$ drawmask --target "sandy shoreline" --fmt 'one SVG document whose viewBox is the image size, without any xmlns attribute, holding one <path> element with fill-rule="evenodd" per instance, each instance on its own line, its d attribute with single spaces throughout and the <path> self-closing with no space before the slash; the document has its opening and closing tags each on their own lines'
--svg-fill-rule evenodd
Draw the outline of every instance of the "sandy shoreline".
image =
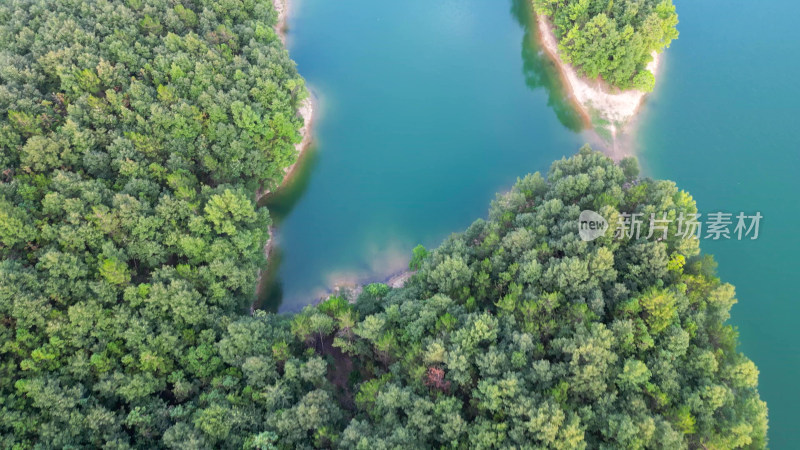
<svg viewBox="0 0 800 450">
<path fill-rule="evenodd" d="M 311 145 L 312 139 L 312 129 L 314 114 L 316 107 L 311 90 L 307 88 L 308 92 L 308 97 L 301 101 L 296 113 L 303 119 L 303 124 L 298 131 L 301 137 L 301 141 L 294 146 L 297 152 L 297 158 L 295 162 L 284 169 L 284 176 L 280 183 L 276 189 L 281 187 L 289 179 L 301 160 L 302 153 Z M 289 4 L 288 0 L 273 0 L 273 5 L 278 17 L 274 29 L 279 36 L 284 45 L 286 44 L 286 26 L 289 9 Z M 274 243 L 274 237 L 275 227 L 271 225 L 269 228 L 269 237 L 264 247 L 264 254 L 268 257 Z M 256 195 L 257 201 L 272 191 L 268 189 L 266 190 L 259 190 Z"/>
<path fill-rule="evenodd" d="M 310 89 L 306 86 L 308 93 L 308 97 L 302 100 L 297 110 L 297 114 L 303 119 L 303 124 L 298 131 L 301 137 L 301 141 L 295 145 L 297 156 L 296 162 L 283 170 L 285 174 L 278 187 L 282 186 L 290 178 L 292 173 L 298 164 L 303 153 L 310 145 L 312 140 L 312 126 L 317 105 L 314 99 L 314 96 Z M 287 19 L 289 11 L 289 4 L 288 0 L 273 0 L 273 6 L 278 16 L 274 29 L 285 46 L 286 42 L 286 35 Z M 256 194 L 257 201 L 272 191 L 269 189 L 264 190 L 259 189 Z"/>
<path fill-rule="evenodd" d="M 301 161 L 301 157 L 306 149 L 308 149 L 312 142 L 312 129 L 317 107 L 313 94 L 309 88 L 309 96 L 300 103 L 297 112 L 303 119 L 303 124 L 298 131 L 301 137 L 301 142 L 295 145 L 297 153 L 297 158 L 295 162 L 284 170 L 285 174 L 278 188 L 286 183 Z M 271 192 L 270 190 L 266 190 L 262 196 Z"/>
<path fill-rule="evenodd" d="M 284 176 L 276 190 L 286 183 L 296 168 L 304 151 L 312 144 L 312 126 L 316 107 L 311 90 L 307 88 L 309 96 L 300 102 L 297 113 L 303 120 L 303 124 L 298 131 L 302 140 L 294 146 L 297 152 L 297 158 L 295 162 L 284 170 Z M 289 0 L 273 0 L 273 5 L 278 17 L 274 29 L 280 38 L 282 43 L 286 46 L 286 35 L 287 19 L 289 11 Z M 276 227 L 271 224 L 268 228 L 269 236 L 263 248 L 265 257 L 269 258 L 275 244 Z M 256 294 L 260 291 L 263 280 L 264 269 L 259 270 L 256 286 Z M 265 190 L 260 188 L 256 193 L 256 201 L 260 200 L 271 192 L 270 188 Z M 258 298 L 255 298 L 250 308 L 250 314 L 254 312 Z"/>
<path fill-rule="evenodd" d="M 277 14 L 277 21 L 274 30 L 279 36 L 281 40 L 285 46 L 286 40 L 286 31 L 287 21 L 289 6 L 288 0 L 272 0 L 273 6 Z"/>
<path fill-rule="evenodd" d="M 301 101 L 296 113 L 303 119 L 303 124 L 298 131 L 301 137 L 301 141 L 294 146 L 297 152 L 297 158 L 295 162 L 284 169 L 284 176 L 277 188 L 277 189 L 284 185 L 291 176 L 301 160 L 304 151 L 311 145 L 312 139 L 312 129 L 316 105 L 311 90 L 307 88 L 308 92 L 308 97 Z M 274 28 L 284 45 L 286 44 L 286 26 L 289 9 L 289 4 L 288 0 L 273 0 L 273 5 L 278 15 L 278 19 Z M 273 239 L 275 227 L 270 225 L 269 230 L 270 237 L 264 247 L 265 253 L 268 257 L 274 243 Z M 259 190 L 257 194 L 257 199 L 260 199 L 272 191 L 268 189 L 263 191 Z"/>
<path fill-rule="evenodd" d="M 601 80 L 588 80 L 579 76 L 576 70 L 561 59 L 559 53 L 557 40 L 552 26 L 546 17 L 537 14 L 538 34 L 543 49 L 556 64 L 572 101 L 588 126 L 593 128 L 598 125 L 594 121 L 599 121 L 601 127 L 606 130 L 614 141 L 618 135 L 637 113 L 647 93 L 637 90 L 621 91 L 609 86 Z M 627 155 L 612 142 L 612 147 L 609 152 L 612 158 L 618 160 Z M 646 68 L 656 75 L 660 56 L 657 52 L 653 52 L 653 60 Z"/>
<path fill-rule="evenodd" d="M 351 303 L 355 302 L 363 291 L 364 287 L 372 283 L 381 283 L 393 289 L 402 288 L 411 277 L 418 272 L 409 270 L 403 270 L 381 278 L 355 283 L 349 283 L 337 284 L 325 291 L 322 295 L 318 295 L 314 304 L 318 304 L 326 300 L 331 296 L 336 295 L 342 296 Z"/>
</svg>

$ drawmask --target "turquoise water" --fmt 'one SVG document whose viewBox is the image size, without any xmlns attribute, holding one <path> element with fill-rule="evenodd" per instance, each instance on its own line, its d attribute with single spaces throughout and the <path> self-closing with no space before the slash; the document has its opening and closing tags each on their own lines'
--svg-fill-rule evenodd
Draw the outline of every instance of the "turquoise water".
<svg viewBox="0 0 800 450">
<path fill-rule="evenodd" d="M 771 449 L 798 448 L 797 422 L 800 417 L 797 406 L 800 401 L 800 298 L 795 281 L 800 244 L 800 174 L 800 127 L 798 123 L 800 92 L 796 74 L 800 73 L 800 32 L 795 20 L 800 16 L 800 4 L 787 0 L 756 2 L 708 0 L 676 2 L 680 17 L 680 38 L 669 50 L 657 91 L 648 103 L 638 135 L 641 158 L 651 176 L 675 180 L 679 186 L 691 192 L 702 211 L 761 212 L 764 217 L 759 240 L 749 242 L 727 241 L 702 241 L 703 250 L 717 257 L 720 277 L 736 286 L 739 302 L 732 310 L 732 322 L 740 328 L 741 348 L 760 368 L 760 391 L 769 408 Z"/>
<path fill-rule="evenodd" d="M 379 280 L 404 268 L 414 244 L 435 246 L 451 232 L 461 230 L 485 213 L 491 199 L 525 173 L 547 169 L 552 160 L 574 152 L 588 137 L 566 98 L 551 64 L 538 52 L 524 1 L 456 0 L 389 2 L 296 0 L 290 21 L 290 53 L 319 98 L 314 147 L 304 157 L 302 168 L 287 187 L 267 202 L 279 227 L 270 280 L 260 297 L 262 308 L 295 312 L 337 282 Z M 650 97 L 640 119 L 636 143 L 647 175 L 672 179 L 693 194 L 703 212 L 762 212 L 761 238 L 752 242 L 702 242 L 703 249 L 717 256 L 721 278 L 737 286 L 739 302 L 732 311 L 732 322 L 740 328 L 743 350 L 761 369 L 761 394 L 769 404 L 771 448 L 795 448 L 796 403 L 800 400 L 800 332 L 794 322 L 800 315 L 799 295 L 790 282 L 800 244 L 798 196 L 800 185 L 800 132 L 797 127 L 800 38 L 795 18 L 800 17 L 800 4 L 784 0 L 766 2 L 678 1 L 681 38 L 668 50 L 656 92 Z"/>
</svg>

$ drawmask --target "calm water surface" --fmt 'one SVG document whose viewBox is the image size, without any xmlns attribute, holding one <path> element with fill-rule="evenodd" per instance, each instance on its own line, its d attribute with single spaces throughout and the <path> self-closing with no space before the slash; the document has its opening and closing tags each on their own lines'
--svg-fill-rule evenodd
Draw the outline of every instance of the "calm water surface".
<svg viewBox="0 0 800 450">
<path fill-rule="evenodd" d="M 587 139 L 551 65 L 539 52 L 525 1 L 471 0 L 410 0 L 403 2 L 296 0 L 290 21 L 289 52 L 320 99 L 314 133 L 316 141 L 293 182 L 267 202 L 279 228 L 269 283 L 260 294 L 263 309 L 295 312 L 337 283 L 379 280 L 405 267 L 412 247 L 419 243 L 433 248 L 451 232 L 462 230 L 478 217 L 483 217 L 494 194 L 511 186 L 519 175 L 548 168 L 553 160 L 573 153 Z M 717 256 L 721 278 L 737 286 L 739 302 L 732 310 L 732 321 L 741 331 L 742 350 L 761 368 L 760 390 L 770 409 L 770 447 L 796 448 L 800 376 L 800 300 L 793 277 L 800 248 L 800 173 L 800 127 L 798 123 L 800 56 L 800 3 L 784 0 L 762 2 L 678 1 L 681 38 L 669 49 L 656 90 L 643 109 L 635 142 L 647 175 L 671 179 L 693 194 L 702 212 L 762 212 L 761 238 L 752 242 L 702 242 L 703 249 Z"/>
<path fill-rule="evenodd" d="M 579 118 L 566 101 L 553 66 L 538 52 L 534 33 L 527 29 L 530 12 L 525 1 L 469 0 L 415 0 L 400 2 L 298 0 L 290 21 L 290 51 L 300 71 L 319 98 L 314 134 L 316 145 L 305 158 L 301 171 L 289 186 L 266 203 L 279 227 L 277 253 L 271 270 L 274 280 L 261 294 L 262 308 L 295 312 L 335 284 L 382 279 L 405 268 L 414 245 L 435 246 L 450 233 L 464 228 L 477 218 L 484 216 L 496 192 L 508 189 L 520 175 L 548 167 L 551 161 L 574 152 L 584 140 Z"/>
</svg>

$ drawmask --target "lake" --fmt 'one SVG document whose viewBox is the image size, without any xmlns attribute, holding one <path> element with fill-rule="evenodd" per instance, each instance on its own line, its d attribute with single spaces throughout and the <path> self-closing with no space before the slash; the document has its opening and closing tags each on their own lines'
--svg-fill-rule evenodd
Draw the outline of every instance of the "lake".
<svg viewBox="0 0 800 450">
<path fill-rule="evenodd" d="M 294 312 L 323 295 L 333 285 L 382 280 L 404 269 L 414 245 L 436 246 L 450 233 L 465 229 L 474 219 L 485 216 L 490 201 L 527 172 L 546 171 L 553 160 L 572 154 L 590 138 L 566 97 L 553 65 L 539 51 L 526 1 L 452 0 L 391 2 L 295 0 L 289 21 L 289 49 L 300 71 L 318 97 L 314 142 L 289 184 L 266 201 L 278 229 L 271 266 L 258 302 L 264 310 Z M 795 438 L 796 404 L 800 399 L 800 332 L 794 321 L 800 314 L 797 290 L 789 284 L 800 248 L 798 197 L 800 190 L 800 128 L 797 124 L 800 33 L 794 22 L 800 15 L 800 4 L 786 0 L 765 2 L 677 1 L 681 36 L 665 54 L 657 86 L 642 111 L 633 141 L 646 175 L 673 180 L 693 194 L 702 212 L 762 212 L 761 236 L 755 241 L 702 241 L 701 248 L 717 257 L 721 278 L 737 286 L 739 302 L 732 310 L 732 321 L 741 332 L 741 349 L 760 367 L 760 392 L 770 409 L 770 443 L 773 448 L 792 448 Z"/>
</svg>

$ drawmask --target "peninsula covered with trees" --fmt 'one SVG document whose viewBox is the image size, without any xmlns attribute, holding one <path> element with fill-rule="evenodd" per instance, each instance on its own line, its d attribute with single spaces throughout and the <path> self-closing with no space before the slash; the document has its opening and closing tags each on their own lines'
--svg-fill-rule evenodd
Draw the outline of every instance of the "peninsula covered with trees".
<svg viewBox="0 0 800 450">
<path fill-rule="evenodd" d="M 659 53 L 678 37 L 676 26 L 679 21 L 672 0 L 533 0 L 535 12 L 549 18 L 553 25 L 562 59 L 577 69 L 580 74 L 591 79 L 600 77 L 608 83 L 621 89 L 636 89 L 647 92 L 652 91 L 655 81 L 654 75 L 646 69 L 654 51 Z"/>
<path fill-rule="evenodd" d="M 307 93 L 274 28 L 276 14 L 269 1 L 75 1 L 13 0 L 0 3 L 0 448 L 220 448 L 243 449 L 346 448 L 762 448 L 766 445 L 767 409 L 758 396 L 758 368 L 736 349 L 738 335 L 726 321 L 735 299 L 733 287 L 717 279 L 712 258 L 701 255 L 696 240 L 601 237 L 588 243 L 578 237 L 578 216 L 584 208 L 597 211 L 613 224 L 622 212 L 675 216 L 697 212 L 693 199 L 670 182 L 639 178 L 635 160 L 614 161 L 586 147 L 573 157 L 555 162 L 546 175 L 528 175 L 493 203 L 488 215 L 430 252 L 418 247 L 411 261 L 417 272 L 402 289 L 371 283 L 354 304 L 336 296 L 292 316 L 248 312 L 267 239 L 268 211 L 255 205 L 256 188 L 275 186 L 294 159 L 302 120 L 295 112 Z"/>
</svg>

